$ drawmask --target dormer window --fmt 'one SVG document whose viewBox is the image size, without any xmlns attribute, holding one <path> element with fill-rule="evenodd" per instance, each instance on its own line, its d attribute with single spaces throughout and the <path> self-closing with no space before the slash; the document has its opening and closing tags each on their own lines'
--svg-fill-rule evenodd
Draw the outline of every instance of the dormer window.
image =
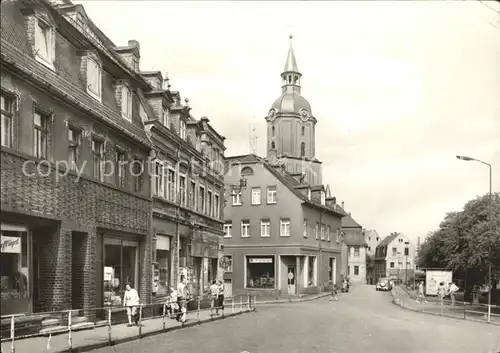
<svg viewBox="0 0 500 353">
<path fill-rule="evenodd" d="M 169 113 L 168 110 L 164 110 L 163 115 L 163 122 L 162 120 L 163 125 L 167 127 L 168 129 L 170 125 Z"/>
<path fill-rule="evenodd" d="M 326 196 L 324 191 L 321 191 L 321 204 L 324 205 L 325 205 L 326 200 Z"/>
<path fill-rule="evenodd" d="M 53 28 L 49 23 L 42 19 L 36 16 L 35 25 L 35 54 L 36 60 L 53 70 L 55 69 L 53 64 L 55 56 L 55 32 Z"/>
<path fill-rule="evenodd" d="M 186 123 L 185 121 L 181 119 L 180 122 L 180 128 L 179 133 L 180 131 L 180 136 L 182 139 L 186 139 Z"/>
<path fill-rule="evenodd" d="M 130 89 L 125 85 L 123 85 L 121 89 L 121 110 L 122 116 L 126 119 L 130 121 L 132 121 L 132 95 Z"/>
<path fill-rule="evenodd" d="M 102 81 L 101 79 L 102 75 L 102 71 L 100 63 L 95 59 L 91 57 L 88 57 L 87 62 L 87 92 L 93 97 L 100 101 L 101 101 L 101 89 Z"/>
</svg>

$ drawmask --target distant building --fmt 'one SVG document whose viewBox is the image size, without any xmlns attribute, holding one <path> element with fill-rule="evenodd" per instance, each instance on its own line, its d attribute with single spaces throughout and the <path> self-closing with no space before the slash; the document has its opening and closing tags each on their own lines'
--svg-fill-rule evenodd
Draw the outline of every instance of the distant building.
<svg viewBox="0 0 500 353">
<path fill-rule="evenodd" d="M 366 273 L 364 258 L 362 265 L 360 263 L 361 259 L 357 255 L 355 260 L 356 264 L 352 264 L 348 261 L 354 261 L 354 248 L 351 249 L 347 242 L 351 243 L 351 246 L 365 246 L 363 235 L 363 228 L 359 223 L 355 221 L 350 212 L 346 212 L 344 202 L 342 202 L 340 209 L 347 215 L 342 218 L 341 227 L 341 232 L 342 238 L 347 240 L 342 248 L 342 262 L 341 273 L 343 277 L 347 276 L 352 277 L 355 273 L 359 273 L 355 277 L 359 278 L 360 265 L 361 266 L 363 266 L 363 273 Z M 353 255 L 349 257 L 350 251 L 353 251 Z M 358 250 L 355 254 L 359 254 Z M 366 249 L 362 251 L 365 253 Z"/>
<path fill-rule="evenodd" d="M 365 240 L 367 244 L 367 255 L 371 256 L 375 255 L 376 248 L 377 246 L 381 241 L 382 240 L 375 229 L 371 229 L 373 230 L 364 230 L 365 238 Z"/>
<path fill-rule="evenodd" d="M 376 249 L 375 258 L 375 275 L 376 279 L 389 276 L 403 281 L 412 279 L 414 275 L 415 265 L 415 246 L 410 242 L 408 238 L 399 233 L 393 233 L 384 239 L 383 239 Z"/>
<path fill-rule="evenodd" d="M 366 253 L 367 245 L 363 236 L 363 234 L 350 232 L 345 234 L 343 238 L 343 254 L 347 254 L 347 274 L 351 283 L 366 283 L 367 279 L 366 276 L 367 272 Z"/>
</svg>

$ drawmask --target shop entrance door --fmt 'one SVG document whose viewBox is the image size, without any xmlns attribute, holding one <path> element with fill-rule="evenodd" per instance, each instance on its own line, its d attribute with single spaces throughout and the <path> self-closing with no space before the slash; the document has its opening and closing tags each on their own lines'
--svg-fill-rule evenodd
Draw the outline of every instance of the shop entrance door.
<svg viewBox="0 0 500 353">
<path fill-rule="evenodd" d="M 287 276 L 288 286 L 288 293 L 289 295 L 293 295 L 295 294 L 296 288 L 295 281 L 296 283 L 295 274 L 295 267 L 293 266 L 288 266 Z"/>
</svg>

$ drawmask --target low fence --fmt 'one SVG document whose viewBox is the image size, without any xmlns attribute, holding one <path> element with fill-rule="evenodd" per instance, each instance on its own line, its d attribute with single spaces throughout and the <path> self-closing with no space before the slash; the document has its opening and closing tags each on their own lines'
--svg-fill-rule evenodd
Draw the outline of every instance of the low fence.
<svg viewBox="0 0 500 353">
<path fill-rule="evenodd" d="M 153 334 L 198 324 L 254 310 L 253 299 L 249 296 L 245 298 L 225 300 L 223 306 L 214 306 L 209 309 L 201 309 L 202 298 L 198 297 L 187 301 L 149 304 L 140 304 L 132 310 L 137 314 L 131 317 L 133 325 L 129 325 L 129 319 L 126 307 L 112 307 L 90 308 L 31 314 L 7 315 L 1 317 L 2 335 L 1 343 L 2 353 L 28 352 L 33 353 L 49 351 L 54 352 L 66 352 L 88 350 L 144 337 Z"/>
<path fill-rule="evenodd" d="M 398 286 L 393 288 L 391 292 L 395 304 L 410 310 L 436 315 L 450 317 L 495 324 L 500 325 L 500 306 L 481 304 L 475 304 L 463 301 L 455 301 L 454 303 L 448 299 L 441 301 L 434 298 L 427 300 L 427 298 L 421 298 L 417 301 L 416 296 L 412 296 L 403 288 Z"/>
</svg>

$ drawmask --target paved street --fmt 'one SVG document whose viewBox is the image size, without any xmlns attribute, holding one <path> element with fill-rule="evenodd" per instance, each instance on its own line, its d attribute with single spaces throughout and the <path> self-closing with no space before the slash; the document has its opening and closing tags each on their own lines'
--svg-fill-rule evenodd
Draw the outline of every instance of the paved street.
<svg viewBox="0 0 500 353">
<path fill-rule="evenodd" d="M 258 307 L 258 312 L 224 320 L 171 333 L 163 334 L 137 341 L 95 351 L 95 353 L 125 352 L 198 352 L 238 353 L 246 351 L 252 353 L 296 352 L 361 353 L 403 353 L 407 352 L 430 353 L 498 353 L 500 349 L 500 327 L 496 326 L 412 312 L 399 308 L 391 303 L 391 294 L 383 292 L 376 292 L 373 287 L 363 285 L 353 286 L 351 293 L 341 295 L 338 302 L 328 302 L 328 298 L 310 302 Z"/>
</svg>

